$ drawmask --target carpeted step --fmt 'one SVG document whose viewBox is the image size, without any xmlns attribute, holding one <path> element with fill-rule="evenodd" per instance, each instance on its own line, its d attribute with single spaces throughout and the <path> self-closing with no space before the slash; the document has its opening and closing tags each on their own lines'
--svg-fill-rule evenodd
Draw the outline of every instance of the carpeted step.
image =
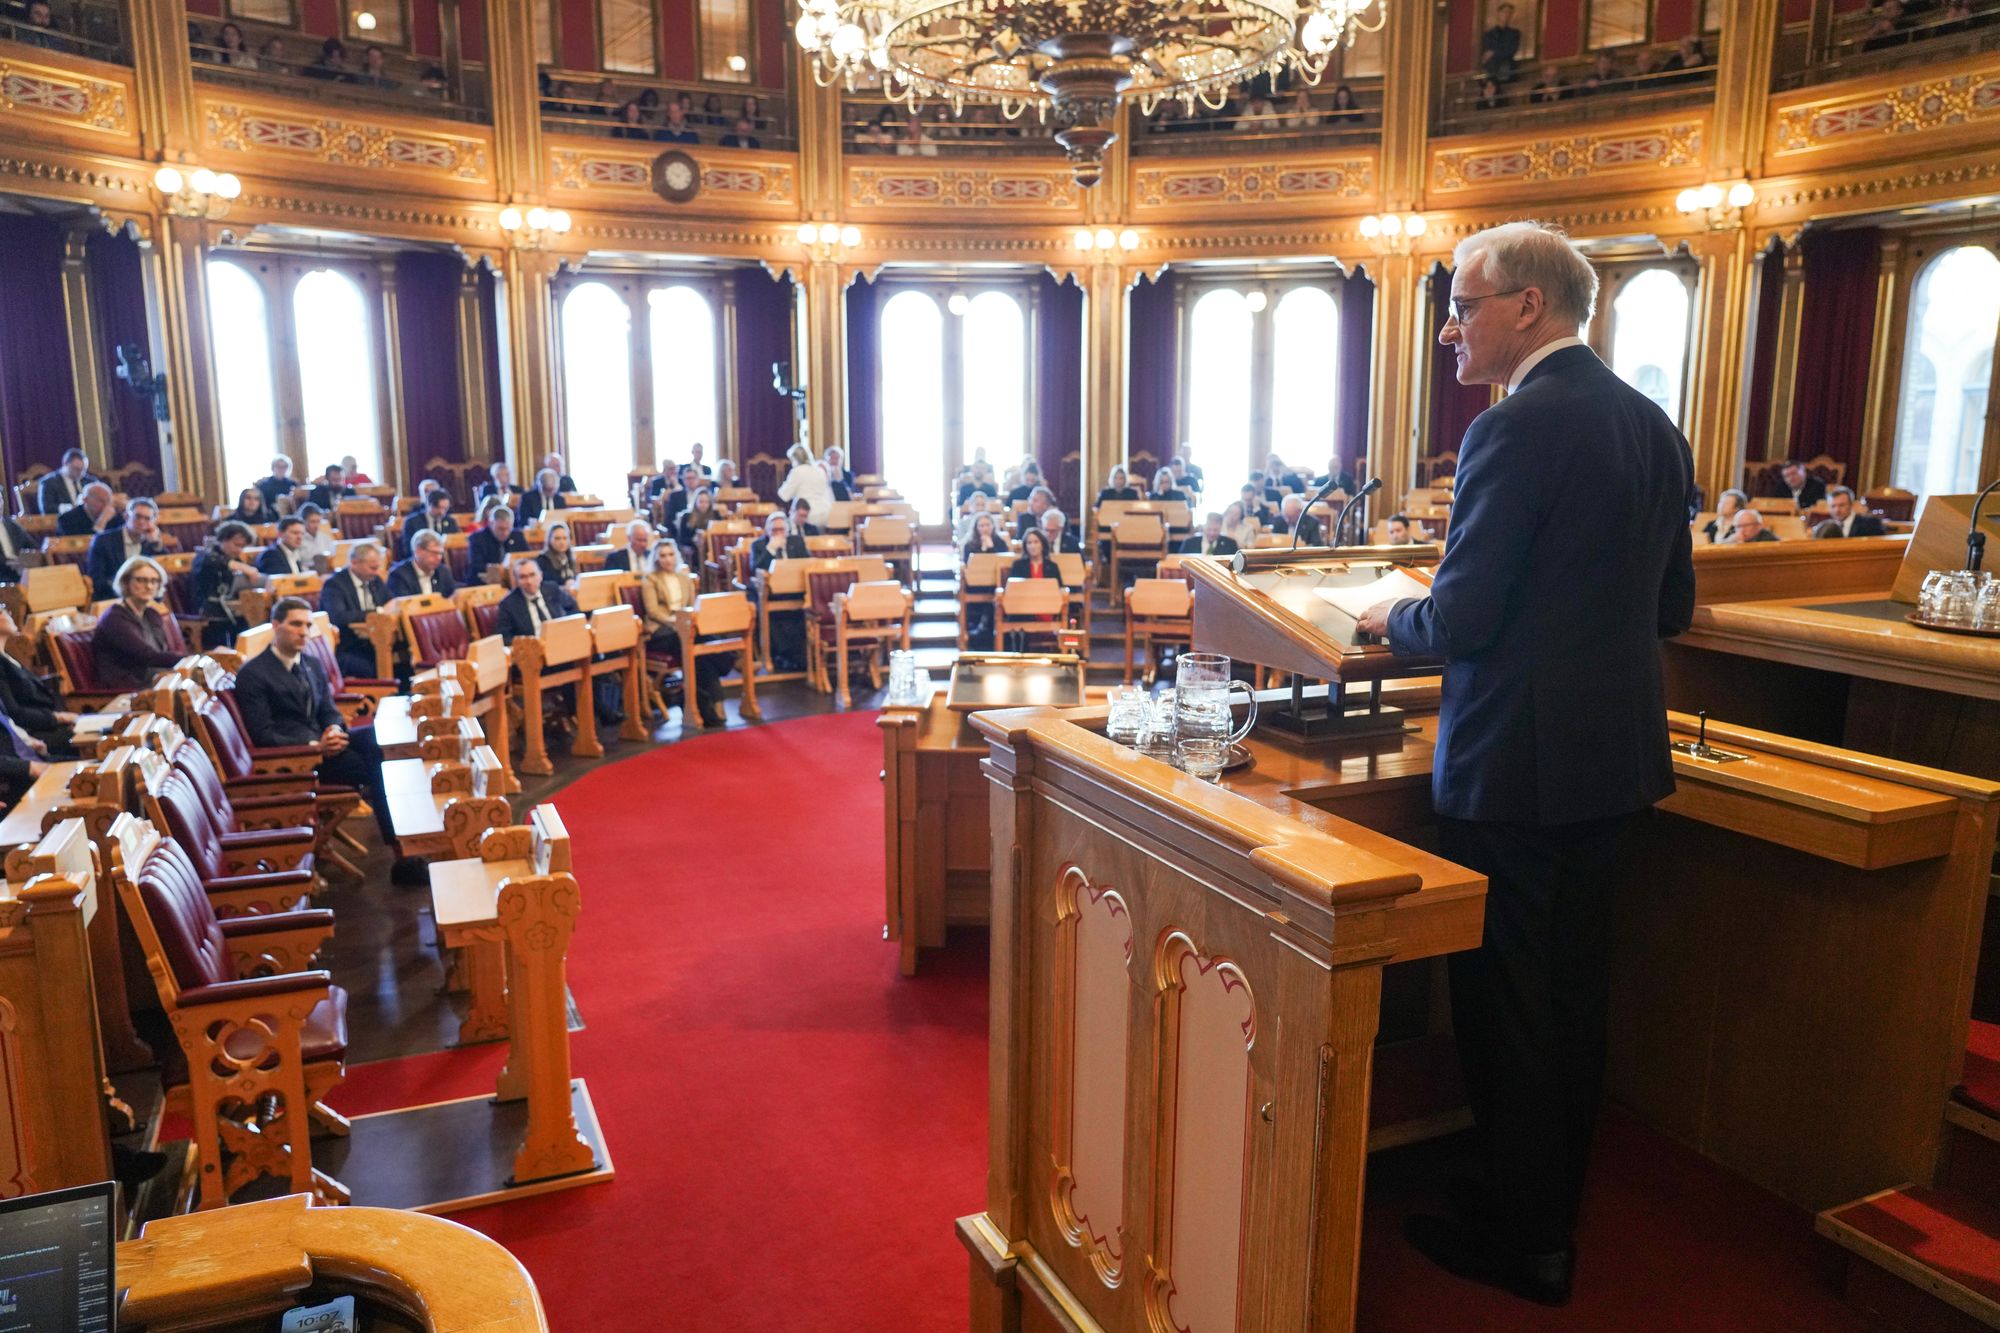
<svg viewBox="0 0 2000 1333">
<path fill-rule="evenodd" d="M 914 615 L 917 620 L 946 620 L 956 623 L 959 605 L 955 597 L 930 595 L 921 591 L 914 603 Z"/>
<path fill-rule="evenodd" d="M 1850 1303 L 1898 1328 L 1937 1328 L 1986 1326 L 2000 1329 L 2000 1209 L 1957 1190 L 1908 1186 L 1875 1194 L 1818 1214 L 1817 1230 L 1849 1251 L 1848 1294 Z M 1882 1282 L 1883 1274 L 1900 1281 Z"/>
<path fill-rule="evenodd" d="M 957 625 L 955 620 L 918 620 L 911 625 L 912 646 L 934 646 L 940 643 L 948 643 L 955 648 L 957 640 Z"/>
<path fill-rule="evenodd" d="M 1985 1116 L 2000 1119 L 2000 1025 L 1973 1020 L 1970 1025 L 1962 1082 L 1954 1091 L 1954 1099 Z"/>
</svg>

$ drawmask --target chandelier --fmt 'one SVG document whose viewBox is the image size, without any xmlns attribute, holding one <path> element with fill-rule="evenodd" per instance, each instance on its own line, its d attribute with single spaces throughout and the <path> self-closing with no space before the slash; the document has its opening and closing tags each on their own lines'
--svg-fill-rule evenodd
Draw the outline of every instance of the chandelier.
<svg viewBox="0 0 2000 1333">
<path fill-rule="evenodd" d="M 1386 0 L 802 0 L 795 39 L 818 60 L 815 76 L 822 87 L 842 79 L 850 92 L 862 78 L 878 76 L 891 100 L 939 99 L 959 113 L 967 102 L 997 104 L 1010 121 L 1032 111 L 1043 123 L 1053 123 L 1080 186 L 1093 186 L 1101 176 L 1103 154 L 1117 137 L 1113 127 L 1120 102 L 1134 100 L 1145 115 L 1167 100 L 1220 109 L 1232 89 L 1264 73 L 1292 67 L 1315 85 L 1336 49 L 1384 24 Z"/>
</svg>

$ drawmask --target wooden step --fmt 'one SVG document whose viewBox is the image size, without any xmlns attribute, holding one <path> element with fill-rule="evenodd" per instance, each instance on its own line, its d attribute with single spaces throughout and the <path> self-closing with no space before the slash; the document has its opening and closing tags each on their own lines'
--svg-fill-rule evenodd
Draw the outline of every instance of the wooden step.
<svg viewBox="0 0 2000 1333">
<path fill-rule="evenodd" d="M 1874 1194 L 1818 1214 L 1816 1230 L 1850 1252 L 1847 1293 L 1850 1304 L 1898 1329 L 2000 1328 L 2000 1209 L 1958 1190 L 1907 1186 Z"/>
</svg>

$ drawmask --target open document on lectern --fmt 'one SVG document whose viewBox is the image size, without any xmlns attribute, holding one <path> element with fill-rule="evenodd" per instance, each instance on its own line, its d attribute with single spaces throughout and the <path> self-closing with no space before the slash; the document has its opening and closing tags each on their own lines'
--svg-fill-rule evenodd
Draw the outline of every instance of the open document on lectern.
<svg viewBox="0 0 2000 1333">
<path fill-rule="evenodd" d="M 1319 587 L 1314 589 L 1317 595 L 1339 610 L 1358 620 L 1367 610 L 1384 601 L 1426 597 L 1430 590 L 1426 584 L 1402 570 L 1392 568 L 1372 582 L 1350 587 Z"/>
</svg>

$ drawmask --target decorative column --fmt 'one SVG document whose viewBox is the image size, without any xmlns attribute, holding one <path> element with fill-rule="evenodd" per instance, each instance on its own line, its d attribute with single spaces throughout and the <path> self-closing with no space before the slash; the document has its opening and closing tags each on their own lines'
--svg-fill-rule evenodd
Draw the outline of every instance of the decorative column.
<svg viewBox="0 0 2000 1333">
<path fill-rule="evenodd" d="M 562 256 L 525 246 L 511 248 L 503 253 L 502 270 L 513 418 L 513 437 L 505 442 L 504 456 L 517 476 L 531 476 L 537 460 L 551 450 L 560 437 L 557 429 L 554 351 L 555 316 L 552 283 L 561 266 Z"/>
<path fill-rule="evenodd" d="M 495 166 L 500 201 L 525 206 L 540 202 L 545 170 L 534 37 L 533 0 L 489 0 L 486 6 L 488 83 L 495 142 Z"/>
<path fill-rule="evenodd" d="M 1708 158 L 1711 179 L 1728 180 L 1734 177 L 1754 177 L 1761 172 L 1766 115 L 1778 29 L 1778 0 L 1721 0 L 1719 23 L 1721 34 L 1717 63 L 1717 88 Z"/>
<path fill-rule="evenodd" d="M 1785 246 L 1783 254 L 1783 278 L 1776 345 L 1774 351 L 1771 403 L 1765 439 L 1764 458 L 1768 460 L 1788 457 L 1794 399 L 1803 297 L 1803 250 L 1795 241 Z M 1746 304 L 1746 342 L 1754 338 L 1754 330 L 1747 329 L 1749 311 Z M 1746 361 L 1755 356 L 1754 342 L 1746 346 Z"/>
<path fill-rule="evenodd" d="M 1871 368 L 1859 473 L 1850 483 L 1859 494 L 1888 486 L 1898 416 L 1902 349 L 1906 335 L 1908 308 L 1899 297 L 1906 249 L 1903 237 L 1885 231 L 1881 245 L 1874 335 L 1871 351 Z M 1993 430 L 1993 418 L 1999 414 L 1989 413 L 1988 430 Z M 1989 475 L 1989 469 L 1981 468 L 1980 476 Z"/>
<path fill-rule="evenodd" d="M 857 270 L 839 263 L 828 249 L 813 247 L 801 274 L 800 295 L 802 303 L 793 375 L 807 391 L 804 442 L 817 454 L 832 444 L 845 444 L 847 437 L 845 291 Z M 817 60 L 792 42 L 799 142 L 802 220 L 839 225 L 846 198 L 840 129 L 840 86 L 820 86 L 816 80 Z"/>
<path fill-rule="evenodd" d="M 375 347 L 378 381 L 386 387 L 378 403 L 378 435 L 382 451 L 382 474 L 375 479 L 395 485 L 399 494 L 409 494 L 413 487 L 412 466 L 409 457 L 402 398 L 401 340 L 396 262 L 392 256 L 377 263 L 382 335 Z"/>
<path fill-rule="evenodd" d="M 1746 328 L 1754 263 L 1747 230 L 1738 225 L 1702 233 L 1688 243 L 1699 267 L 1693 314 L 1689 374 L 1692 387 L 1685 432 L 1694 452 L 1694 477 L 1712 507 L 1720 491 L 1734 485 L 1743 446 L 1741 402 L 1750 342 Z"/>
<path fill-rule="evenodd" d="M 107 397 L 99 358 L 86 250 L 90 235 L 98 226 L 95 220 L 87 219 L 65 227 L 62 272 L 68 344 L 80 441 L 95 475 L 103 475 L 117 463 L 110 455 L 105 412 Z"/>
<path fill-rule="evenodd" d="M 486 345 L 485 322 L 481 302 L 480 269 L 476 266 L 463 270 L 457 302 L 458 366 L 461 419 L 462 460 L 492 458 L 492 439 L 499 425 L 489 420 L 489 401 L 486 386 Z"/>
<path fill-rule="evenodd" d="M 223 492 L 221 436 L 217 408 L 205 267 L 208 247 L 206 221 L 165 215 L 158 219 L 155 243 L 148 248 L 146 266 L 155 370 L 167 377 L 170 416 L 161 453 L 168 489 L 219 497 Z"/>
<path fill-rule="evenodd" d="M 185 0 L 125 0 L 122 17 L 132 52 L 136 107 L 142 154 L 149 160 L 177 161 L 196 150 L 198 135 Z"/>
<path fill-rule="evenodd" d="M 1371 386 L 1367 468 L 1384 481 L 1376 513 L 1394 513 L 1412 483 L 1420 406 L 1418 369 L 1424 362 L 1419 339 L 1423 336 L 1422 263 L 1412 254 L 1388 253 L 1378 261 L 1373 340 L 1380 371 Z M 1384 211 L 1403 214 L 1422 210 L 1427 180 L 1428 121 L 1437 61 L 1435 56 L 1437 7 L 1427 2 L 1400 7 L 1384 30 L 1384 66 L 1400 74 L 1384 83 L 1379 195 Z"/>
<path fill-rule="evenodd" d="M 1083 358 L 1083 458 L 1080 496 L 1085 504 L 1111 468 L 1124 462 L 1127 452 L 1127 416 L 1128 292 L 1138 273 L 1119 262 L 1117 250 L 1093 252 L 1095 261 L 1079 276 L 1085 292 L 1085 320 Z M 1099 189 L 1107 188 L 1113 178 L 1108 175 Z"/>
</svg>

